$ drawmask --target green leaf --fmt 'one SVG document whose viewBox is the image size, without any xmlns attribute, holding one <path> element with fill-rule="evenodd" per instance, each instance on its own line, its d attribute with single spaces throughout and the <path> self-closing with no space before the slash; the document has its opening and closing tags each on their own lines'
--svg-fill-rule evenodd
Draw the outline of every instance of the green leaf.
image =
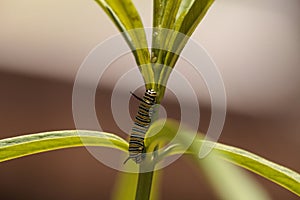
<svg viewBox="0 0 300 200">
<path fill-rule="evenodd" d="M 166 84 L 172 70 L 171 70 L 175 65 L 185 45 L 196 28 L 214 1 L 215 0 L 176 0 L 172 1 L 164 0 L 154 0 L 153 30 L 152 39 L 152 45 L 151 60 L 154 73 L 155 84 L 155 89 L 159 91 L 159 100 L 162 99 Z"/>
<path fill-rule="evenodd" d="M 48 132 L 26 135 L 10 138 L 0 140 L 0 162 L 1 162 L 24 156 L 42 152 L 45 152 L 53 150 L 73 147 L 84 146 L 94 146 L 109 147 L 117 149 L 126 152 L 128 151 L 128 143 L 121 138 L 113 134 L 102 132 L 93 131 L 77 130 L 66 130 L 64 131 L 58 131 Z"/>
<path fill-rule="evenodd" d="M 300 177 L 299 173 L 258 156 L 245 150 L 218 143 L 216 143 L 205 141 L 206 147 L 211 147 L 213 153 L 217 153 L 222 159 L 242 167 L 262 176 L 279 185 L 300 196 Z M 184 154 L 192 154 L 195 160 L 200 158 L 198 157 L 200 148 L 204 143 L 201 136 L 188 131 L 188 129 L 179 129 L 179 123 L 169 120 L 164 123 L 160 121 L 155 122 L 150 128 L 146 135 L 145 144 L 148 153 L 149 152 L 153 151 L 158 144 L 161 147 L 160 152 L 163 156 L 186 153 Z M 161 149 L 168 143 L 169 148 Z"/>
<path fill-rule="evenodd" d="M 217 143 L 213 150 L 217 151 L 222 157 L 222 158 L 234 164 L 242 167 L 262 176 L 279 185 L 300 196 L 300 174 L 292 170 L 263 158 L 247 151 L 234 147 L 222 144 Z"/>
<path fill-rule="evenodd" d="M 112 195 L 112 199 L 115 200 L 131 200 L 136 199 L 136 191 L 138 179 L 139 174 L 135 173 L 130 173 L 120 172 L 118 175 Z M 152 180 L 152 187 L 151 191 L 150 200 L 154 200 L 159 199 L 160 185 L 161 181 L 160 180 L 161 171 L 159 170 L 154 172 Z M 124 165 L 124 171 L 126 171 L 126 169 L 127 165 Z"/>
<path fill-rule="evenodd" d="M 174 30 L 182 33 L 188 36 L 191 36 L 194 31 L 203 18 L 210 7 L 214 1 L 215 0 L 186 0 L 181 3 L 179 10 L 177 14 L 176 21 L 174 26 Z"/>
<path fill-rule="evenodd" d="M 171 140 L 173 140 L 170 147 L 164 150 L 159 156 L 158 160 L 162 160 L 161 156 L 173 155 L 180 153 L 184 153 L 184 147 L 187 147 L 188 152 L 192 155 L 192 159 L 199 167 L 204 173 L 214 187 L 217 193 L 221 199 L 228 200 L 246 200 L 250 199 L 265 200 L 269 200 L 268 196 L 256 182 L 252 178 L 248 176 L 235 166 L 231 165 L 218 157 L 218 153 L 214 152 L 210 154 L 204 159 L 199 159 L 198 155 L 199 147 L 199 142 L 195 141 L 201 141 L 200 137 L 186 133 L 184 129 L 179 129 L 179 123 L 169 120 L 168 120 L 163 127 L 158 125 L 155 123 L 151 128 L 150 132 L 156 135 L 146 139 L 149 140 L 150 138 L 151 143 L 155 142 L 161 146 Z M 148 141 L 146 141 L 149 151 L 155 144 L 149 145 Z M 149 132 L 147 136 L 152 135 Z M 159 143 L 154 141 L 159 140 Z M 158 133 L 157 130 L 161 130 Z M 163 153 L 168 152 L 165 154 Z"/>
<path fill-rule="evenodd" d="M 133 173 L 119 172 L 114 188 L 112 195 L 112 199 L 115 200 L 131 200 L 135 199 L 136 193 L 137 183 L 138 179 L 138 175 L 137 173 Z M 128 165 L 124 165 L 125 168 Z"/>
<path fill-rule="evenodd" d="M 153 63 L 158 63 L 163 64 L 163 59 L 167 52 L 166 49 L 166 47 L 170 38 L 170 36 L 167 31 L 163 30 L 166 29 L 171 29 L 173 28 L 177 13 L 178 10 L 182 0 L 175 0 L 171 1 L 167 0 L 154 0 L 153 13 L 153 24 L 152 47 L 152 56 L 151 54 L 152 59 L 155 58 L 155 62 L 153 60 Z"/>
<path fill-rule="evenodd" d="M 148 50 L 148 45 L 144 28 L 143 24 L 139 15 L 134 5 L 131 0 L 124 0 L 120 1 L 112 0 L 95 0 L 103 9 L 116 25 L 120 32 L 122 32 L 124 37 L 127 42 L 133 53 L 137 63 L 144 78 L 146 83 L 154 83 L 153 77 L 153 73 L 152 68 L 150 64 L 150 54 Z"/>
<path fill-rule="evenodd" d="M 172 47 L 172 49 L 176 49 L 176 53 L 169 52 L 166 57 L 164 64 L 171 67 L 174 67 L 180 54 L 189 38 L 195 30 L 196 29 L 198 25 L 204 17 L 208 10 L 211 6 L 214 1 L 215 0 L 187 0 L 182 2 L 178 11 L 175 24 L 174 25 L 173 30 L 178 33 L 173 34 L 172 39 L 170 40 Z"/>
<path fill-rule="evenodd" d="M 198 157 L 194 158 L 198 166 L 202 171 L 212 185 L 219 197 L 224 200 L 270 200 L 270 198 L 266 192 L 264 191 L 262 186 L 255 181 L 246 173 L 242 169 L 223 160 L 219 158 L 217 153 L 213 152 L 203 159 L 198 159 Z"/>
</svg>

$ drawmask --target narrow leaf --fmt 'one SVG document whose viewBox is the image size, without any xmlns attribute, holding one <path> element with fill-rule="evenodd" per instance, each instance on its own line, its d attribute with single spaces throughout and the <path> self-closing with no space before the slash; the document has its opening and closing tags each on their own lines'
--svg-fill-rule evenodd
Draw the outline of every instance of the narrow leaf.
<svg viewBox="0 0 300 200">
<path fill-rule="evenodd" d="M 210 7 L 214 1 L 215 0 L 186 0 L 182 2 L 182 3 L 177 14 L 176 23 L 175 21 L 174 30 L 178 31 L 188 36 L 191 36 L 194 31 L 203 18 Z"/>
<path fill-rule="evenodd" d="M 285 188 L 299 196 L 300 196 L 300 174 L 292 170 L 263 158 L 248 151 L 222 144 L 205 141 L 205 145 L 209 145 L 213 148 L 213 152 L 217 153 L 221 158 L 238 166 L 240 166 L 266 178 L 275 183 Z M 169 155 L 186 153 L 184 154 L 192 154 L 196 158 L 198 155 L 200 148 L 204 141 L 202 139 L 201 135 L 193 134 L 185 129 L 179 129 L 179 123 L 168 119 L 168 121 L 164 123 L 160 121 L 155 122 L 150 128 L 146 135 L 145 144 L 148 152 L 153 151 L 155 146 L 158 145 L 162 147 L 166 145 L 175 147 L 170 150 L 167 148 L 161 149 L 160 151 L 168 151 L 167 154 L 163 153 L 164 156 Z M 189 147 L 186 151 L 184 147 Z M 173 140 L 172 144 L 168 143 Z"/>
<path fill-rule="evenodd" d="M 154 10 L 153 19 L 153 25 L 152 46 L 152 52 L 151 59 L 155 58 L 154 62 L 152 59 L 152 63 L 157 63 L 162 64 L 167 51 L 166 47 L 169 45 L 169 41 L 170 37 L 169 32 L 164 29 L 170 30 L 173 28 L 176 18 L 177 12 L 181 3 L 182 0 L 175 0 L 171 1 L 165 0 L 154 0 L 154 6 L 153 12 Z"/>
<path fill-rule="evenodd" d="M 185 45 L 196 28 L 201 21 L 212 4 L 215 0 L 178 0 L 174 1 L 154 0 L 154 11 L 153 26 L 154 28 L 152 38 L 152 48 L 151 57 L 156 85 L 158 85 L 158 90 L 164 92 L 163 86 L 166 85 L 171 72 L 170 68 L 172 69 L 175 65 Z M 160 97 L 164 95 L 161 93 Z"/>
<path fill-rule="evenodd" d="M 171 67 L 174 67 L 179 56 L 189 38 L 195 30 L 203 18 L 214 1 L 215 0 L 185 0 L 187 1 L 183 1 L 179 8 L 173 30 L 178 33 L 177 34 L 173 34 L 172 39 L 170 39 L 170 43 L 173 45 L 177 45 L 172 47 L 172 49 L 176 49 L 176 53 L 169 52 L 166 57 L 165 63 L 164 64 Z"/>
<path fill-rule="evenodd" d="M 300 174 L 292 170 L 263 158 L 247 151 L 237 148 L 218 143 L 214 148 L 217 152 L 222 155 L 222 158 L 234 164 L 242 167 L 262 176 L 278 184 L 296 194 L 300 197 Z"/>
<path fill-rule="evenodd" d="M 200 170 L 204 171 L 204 174 L 209 180 L 219 197 L 223 200 L 270 200 L 270 198 L 267 194 L 263 189 L 261 185 L 254 181 L 252 177 L 240 168 L 219 158 L 216 152 L 212 153 L 203 159 L 199 159 L 196 155 L 194 158 Z"/>
<path fill-rule="evenodd" d="M 102 132 L 93 131 L 75 130 L 67 130 L 63 131 L 58 131 L 48 132 L 26 135 L 10 138 L 0 140 L 0 162 L 1 162 L 28 155 L 60 149 L 73 147 L 84 146 L 94 146 L 109 147 L 121 150 L 122 151 L 127 152 L 128 148 L 128 143 L 121 138 L 113 134 Z M 83 144 L 82 139 L 84 142 Z"/>
<path fill-rule="evenodd" d="M 137 173 L 133 173 L 119 172 L 114 188 L 112 195 L 112 199 L 115 200 L 131 200 L 135 199 L 136 193 L 137 183 L 138 179 L 138 175 Z M 126 167 L 126 165 L 123 166 Z"/>
<path fill-rule="evenodd" d="M 103 9 L 116 25 L 120 32 L 122 32 L 124 37 L 127 42 L 133 53 L 137 63 L 144 78 L 146 83 L 153 83 L 153 72 L 150 63 L 150 54 L 148 50 L 148 46 L 143 24 L 139 15 L 134 5 L 131 0 L 124 0 L 120 1 L 112 0 L 95 0 Z"/>
</svg>

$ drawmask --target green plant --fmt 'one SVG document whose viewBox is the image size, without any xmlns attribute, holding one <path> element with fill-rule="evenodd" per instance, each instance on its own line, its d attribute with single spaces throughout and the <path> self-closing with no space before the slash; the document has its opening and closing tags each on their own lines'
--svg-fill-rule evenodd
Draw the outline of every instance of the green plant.
<svg viewBox="0 0 300 200">
<path fill-rule="evenodd" d="M 205 159 L 199 159 L 198 155 L 200 147 L 204 142 L 200 134 L 195 137 L 187 130 L 178 130 L 178 123 L 169 119 L 165 123 L 157 121 L 152 124 L 145 138 L 145 146 L 148 152 L 154 152 L 157 148 L 168 144 L 168 148 L 158 150 L 155 160 L 147 159 L 138 167 L 150 169 L 149 172 L 136 174 L 122 173 L 118 183 L 117 191 L 114 197 L 116 199 L 154 199 L 156 196 L 154 187 L 158 187 L 155 166 L 166 157 L 178 154 L 190 155 L 195 164 L 205 172 L 220 195 L 224 199 L 268 199 L 263 191 L 249 179 L 240 174 L 237 168 L 227 164 L 228 162 L 247 169 L 272 181 L 300 196 L 300 174 L 244 150 L 218 143 L 214 146 L 211 142 L 207 144 L 213 145 L 213 152 Z M 163 97 L 166 83 L 171 72 L 165 66 L 174 67 L 181 51 L 189 38 L 182 38 L 181 33 L 190 37 L 193 32 L 214 0 L 177 0 L 173 1 L 163 0 L 154 0 L 154 10 L 153 25 L 156 35 L 153 39 L 151 53 L 148 51 L 146 37 L 140 17 L 131 0 L 116 1 L 112 0 L 95 0 L 112 19 L 121 32 L 128 33 L 124 36 L 132 51 L 145 81 L 147 89 L 153 88 L 159 92 L 159 102 Z M 24 156 L 58 149 L 82 146 L 98 146 L 114 148 L 126 152 L 128 151 L 128 142 L 112 133 L 78 130 L 45 132 L 0 140 L 0 162 Z M 164 49 L 176 48 L 176 54 Z M 172 31 L 164 34 L 161 27 Z M 188 141 L 193 141 L 185 151 Z M 237 184 L 241 187 L 237 190 L 233 187 Z M 130 31 L 136 28 L 140 31 Z M 175 140 L 174 139 L 176 135 L 180 136 Z M 235 177 L 233 182 L 230 177 Z M 158 130 L 158 134 L 152 135 Z"/>
</svg>

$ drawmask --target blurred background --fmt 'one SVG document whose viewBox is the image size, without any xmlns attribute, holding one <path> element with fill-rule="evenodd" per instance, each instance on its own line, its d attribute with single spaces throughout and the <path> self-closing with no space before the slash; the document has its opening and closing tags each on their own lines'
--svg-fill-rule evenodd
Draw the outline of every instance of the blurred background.
<svg viewBox="0 0 300 200">
<path fill-rule="evenodd" d="M 204 47 L 219 68 L 225 84 L 228 103 L 227 117 L 220 141 L 227 144 L 243 148 L 278 163 L 300 172 L 300 161 L 298 156 L 300 149 L 300 89 L 300 55 L 300 0 L 283 1 L 279 0 L 216 0 L 203 21 L 191 37 Z M 76 73 L 84 59 L 95 46 L 118 32 L 110 20 L 94 1 L 78 0 L 46 0 L 42 1 L 34 0 L 21 1 L 11 0 L 1 0 L 0 9 L 0 139 L 8 137 L 51 130 L 74 129 L 72 114 L 72 89 Z M 118 172 L 101 164 L 88 153 L 85 148 L 74 148 L 30 156 L 6 162 L 0 164 L 0 187 L 1 199 L 19 200 L 24 199 L 63 199 L 67 200 L 86 199 L 109 199 Z M 198 174 L 196 168 L 186 159 L 182 158 L 165 169 L 162 178 L 162 199 L 218 199 L 203 174 Z M 123 137 L 127 137 L 116 125 L 110 112 L 110 98 L 114 84 L 108 78 L 103 80 L 96 95 L 98 115 L 104 130 L 116 133 Z M 298 199 L 295 195 L 264 179 L 249 173 L 262 184 L 273 199 Z M 205 132 L 209 123 L 210 111 L 210 103 L 207 91 L 197 91 L 201 110 L 201 120 L 199 130 Z M 152 1 L 134 0 L 141 15 L 145 26 L 150 27 L 152 18 Z M 179 118 L 177 101 L 168 96 L 163 103 L 170 118 Z M 135 113 L 139 102 L 132 100 L 130 105 L 131 113 Z M 120 95 L 128 95 L 130 90 L 126 85 Z M 112 64 L 116 70 L 120 65 L 116 62 Z M 131 56 L 126 62 L 130 65 L 133 60 Z M 109 72 L 106 77 L 112 76 L 115 72 Z M 181 67 L 186 63 L 182 62 Z"/>
</svg>

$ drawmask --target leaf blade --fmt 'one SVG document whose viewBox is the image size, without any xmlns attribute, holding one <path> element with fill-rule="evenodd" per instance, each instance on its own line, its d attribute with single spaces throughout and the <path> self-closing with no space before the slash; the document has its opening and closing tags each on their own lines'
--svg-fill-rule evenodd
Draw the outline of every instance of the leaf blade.
<svg viewBox="0 0 300 200">
<path fill-rule="evenodd" d="M 93 131 L 75 130 L 67 130 L 63 131 L 56 131 L 48 132 L 26 135 L 10 138 L 0 140 L 0 162 L 10 160 L 21 157 L 38 153 L 61 149 L 73 147 L 86 146 L 98 146 L 115 148 L 125 152 L 127 152 L 128 146 L 127 142 L 121 138 L 113 134 L 102 132 Z"/>
<path fill-rule="evenodd" d="M 240 168 L 227 162 L 220 158 L 218 154 L 215 152 L 208 156 L 203 159 L 195 158 L 197 165 L 199 169 L 204 171 L 204 175 L 206 176 L 220 198 L 224 200 L 269 200 L 271 199 L 261 186 L 261 185 L 256 182 L 252 177 Z"/>
<path fill-rule="evenodd" d="M 166 58 L 164 64 L 171 67 L 174 67 L 178 59 L 180 54 L 188 40 L 199 24 L 204 17 L 211 6 L 213 4 L 214 0 L 186 0 L 188 1 L 183 1 L 179 8 L 173 30 L 179 33 L 173 35 L 170 43 L 176 45 L 176 46 L 171 48 L 177 49 L 175 53 L 169 52 L 166 56 Z M 185 37 L 182 36 L 183 33 Z"/>
<path fill-rule="evenodd" d="M 111 19 L 123 35 L 133 54 L 141 72 L 146 83 L 153 83 L 153 72 L 150 63 L 150 54 L 148 49 L 148 45 L 144 28 L 141 18 L 139 14 L 131 0 L 124 0 L 120 1 L 112 0 L 94 0 L 105 12 Z"/>
<path fill-rule="evenodd" d="M 213 148 L 213 152 L 216 152 L 221 158 L 238 166 L 242 167 L 255 173 L 285 188 L 295 194 L 300 196 L 300 174 L 292 170 L 268 160 L 245 150 L 227 145 L 205 141 L 205 143 Z M 145 142 L 146 147 L 149 151 L 153 151 L 154 147 L 157 145 L 163 146 L 173 140 L 177 146 L 167 153 L 168 155 L 181 154 L 191 154 L 194 156 L 198 156 L 200 149 L 203 144 L 203 141 L 200 135 L 193 134 L 186 130 L 178 129 L 179 125 L 178 123 L 172 120 L 167 120 L 166 122 L 160 121 L 155 122 L 150 128 L 149 132 L 147 132 Z M 190 143 L 191 140 L 192 142 L 188 149 L 182 148 L 182 146 L 185 147 Z M 173 138 L 177 137 L 177 139 Z"/>
<path fill-rule="evenodd" d="M 242 167 L 262 176 L 271 181 L 276 183 L 297 195 L 300 196 L 300 175 L 296 172 L 292 170 L 280 165 L 266 159 L 244 150 L 226 145 L 217 143 L 215 149 L 215 150 L 224 156 L 222 158 L 234 164 Z"/>
</svg>

